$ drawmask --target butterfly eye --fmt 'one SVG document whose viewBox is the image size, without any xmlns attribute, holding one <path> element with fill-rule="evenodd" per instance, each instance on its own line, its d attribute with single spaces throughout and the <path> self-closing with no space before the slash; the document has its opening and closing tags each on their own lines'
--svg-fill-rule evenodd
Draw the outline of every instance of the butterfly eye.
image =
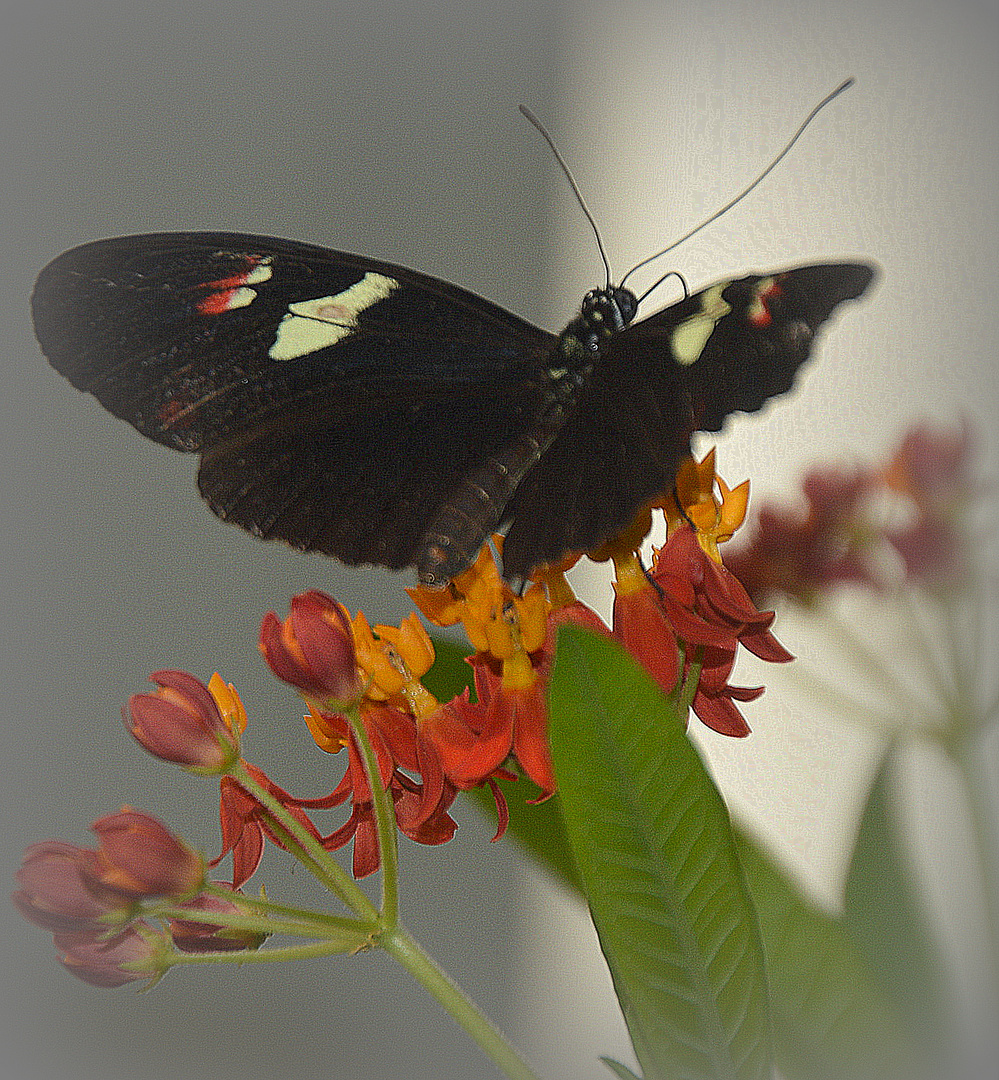
<svg viewBox="0 0 999 1080">
<path fill-rule="evenodd" d="M 626 326 L 631 323 L 637 313 L 638 305 L 638 300 L 634 293 L 624 288 L 618 287 L 613 290 L 613 301 L 620 318 L 621 327 Z"/>
</svg>

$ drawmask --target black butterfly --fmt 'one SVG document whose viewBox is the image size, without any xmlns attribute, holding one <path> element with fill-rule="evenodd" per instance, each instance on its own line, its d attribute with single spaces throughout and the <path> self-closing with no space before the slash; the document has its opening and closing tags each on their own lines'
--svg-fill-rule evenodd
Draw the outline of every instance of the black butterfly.
<svg viewBox="0 0 999 1080">
<path fill-rule="evenodd" d="M 840 302 L 861 296 L 875 275 L 863 264 L 814 265 L 722 282 L 635 323 L 636 295 L 616 286 L 587 293 L 580 315 L 555 337 L 474 294 L 402 267 L 287 240 L 227 233 L 166 233 L 97 241 L 64 253 L 41 271 L 32 300 L 37 338 L 56 369 L 142 433 L 175 449 L 201 453 L 198 487 L 214 513 L 259 535 L 337 557 L 345 563 L 417 568 L 423 583 L 443 584 L 468 566 L 492 530 L 507 524 L 503 572 L 513 579 L 571 552 L 590 551 L 627 525 L 647 499 L 670 490 L 693 431 L 717 431 L 731 412 L 758 410 L 767 399 L 789 389 L 820 325 Z"/>
</svg>

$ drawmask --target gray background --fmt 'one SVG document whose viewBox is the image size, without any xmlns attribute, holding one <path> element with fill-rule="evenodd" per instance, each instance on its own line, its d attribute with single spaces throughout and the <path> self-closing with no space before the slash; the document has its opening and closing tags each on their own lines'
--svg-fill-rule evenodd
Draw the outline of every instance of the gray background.
<svg viewBox="0 0 999 1080">
<path fill-rule="evenodd" d="M 603 228 L 617 274 L 724 203 L 773 154 L 810 106 L 847 74 L 859 78 L 762 191 L 667 261 L 695 284 L 743 269 L 825 257 L 868 255 L 886 267 L 880 292 L 840 320 L 795 398 L 726 432 L 719 469 L 732 483 L 750 475 L 758 495 L 788 490 L 803 466 L 818 456 L 884 453 L 912 417 L 969 414 L 982 424 L 981 464 L 996 467 L 996 4 L 859 1 L 813 10 L 798 4 L 515 4 L 165 3 L 38 0 L 4 5 L 0 33 L 3 363 L 2 412 L 3 600 L 3 877 L 9 881 L 24 843 L 54 835 L 86 844 L 88 822 L 125 802 L 154 812 L 211 852 L 216 844 L 213 785 L 171 773 L 130 745 L 116 720 L 120 704 L 158 666 L 227 674 L 252 710 L 247 756 L 297 790 L 328 791 L 341 763 L 311 750 L 294 699 L 273 684 L 253 644 L 261 614 L 306 586 L 322 587 L 380 620 L 405 614 L 407 577 L 347 569 L 264 545 L 213 519 L 193 493 L 194 462 L 146 442 L 48 370 L 32 339 L 26 303 L 36 271 L 62 249 L 98 236 L 163 229 L 235 229 L 300 238 L 403 263 L 451 279 L 556 330 L 600 273 L 592 241 L 541 143 L 515 111 L 522 100 L 548 118 Z M 151 995 L 90 990 L 58 969 L 45 935 L 2 909 L 1 1080 L 156 1080 L 167 1077 L 485 1077 L 495 1074 L 404 973 L 381 955 L 277 967 L 173 972 Z M 616 1050 L 604 976 L 570 967 L 593 943 L 552 893 L 541 890 L 469 807 L 456 840 L 441 850 L 403 845 L 404 917 L 420 938 L 554 1079 L 605 1076 L 592 1054 Z M 832 904 L 872 743 L 772 694 L 751 710 L 752 741 L 701 740 L 734 806 L 793 857 L 816 894 Z M 308 883 L 277 855 L 260 874 L 272 896 L 291 896 Z M 606 588 L 598 574 L 588 595 L 605 604 Z"/>
</svg>

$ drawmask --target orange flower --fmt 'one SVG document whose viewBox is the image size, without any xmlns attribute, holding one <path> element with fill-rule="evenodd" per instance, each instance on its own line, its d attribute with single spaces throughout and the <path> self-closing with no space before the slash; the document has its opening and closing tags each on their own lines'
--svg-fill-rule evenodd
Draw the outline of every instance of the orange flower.
<svg viewBox="0 0 999 1080">
<path fill-rule="evenodd" d="M 378 625 L 372 628 L 361 611 L 352 621 L 358 665 L 368 679 L 360 706 L 361 718 L 378 764 L 379 781 L 390 794 L 398 828 L 419 843 L 438 844 L 450 839 L 457 826 L 447 812 L 458 790 L 445 780 L 438 757 L 418 729 L 418 720 L 436 711 L 439 703 L 419 681 L 436 658 L 431 640 L 416 614 L 409 615 L 398 627 Z M 353 873 L 359 878 L 377 870 L 380 862 L 371 788 L 353 732 L 344 715 L 312 708 L 305 719 L 318 746 L 334 754 L 347 747 L 347 767 L 340 783 L 326 799 L 299 803 L 303 806 L 336 806 L 350 798 L 352 807 L 350 818 L 339 828 L 321 839 L 327 850 L 335 850 L 353 840 Z"/>
<path fill-rule="evenodd" d="M 541 582 L 535 582 L 519 597 L 501 577 L 491 550 L 486 545 L 471 568 L 453 581 L 446 590 L 413 589 L 409 593 L 427 617 L 443 626 L 461 622 L 477 653 L 471 659 L 479 702 L 473 703 L 463 694 L 420 720 L 420 731 L 439 756 L 446 778 L 456 787 L 465 789 L 487 783 L 502 770 L 503 763 L 513 753 L 526 775 L 540 786 L 545 796 L 555 789 L 547 742 L 547 713 L 545 699 L 551 643 L 547 622 L 552 608 Z"/>
<path fill-rule="evenodd" d="M 689 456 L 681 464 L 677 474 L 674 497 L 660 504 L 665 512 L 670 535 L 685 524 L 690 524 L 696 531 L 698 541 L 706 553 L 717 563 L 723 562 L 717 545 L 729 540 L 745 519 L 749 495 L 749 480 L 744 481 L 732 490 L 715 471 L 715 451 L 713 447 L 699 463 Z"/>
<path fill-rule="evenodd" d="M 246 710 L 233 684 L 225 682 L 221 675 L 216 672 L 211 677 L 208 684 L 208 688 L 218 707 L 224 722 L 231 732 L 237 737 L 246 731 L 248 720 Z"/>
<path fill-rule="evenodd" d="M 466 693 L 444 705 L 422 725 L 422 733 L 438 754 L 446 777 L 458 789 L 469 789 L 488 782 L 497 776 L 509 775 L 503 766 L 512 754 L 525 775 L 541 789 L 541 798 L 548 797 L 556 788 L 547 740 L 548 719 L 546 701 L 548 671 L 536 672 L 532 683 L 508 688 L 483 654 L 472 658 L 478 703 L 471 703 Z"/>
<path fill-rule="evenodd" d="M 674 689 L 680 672 L 678 643 L 661 607 L 659 594 L 647 574 L 638 554 L 638 550 L 649 530 L 652 511 L 645 509 L 632 526 L 606 543 L 590 557 L 600 561 L 611 559 L 614 569 L 613 635 L 649 672 L 667 695 Z"/>
<path fill-rule="evenodd" d="M 366 699 L 378 702 L 393 702 L 418 716 L 431 712 L 437 707 L 437 701 L 419 681 L 432 665 L 436 656 L 429 636 L 414 612 L 397 627 L 377 625 L 372 629 L 361 611 L 351 623 L 357 650 L 357 663 L 369 680 L 364 692 Z"/>
<path fill-rule="evenodd" d="M 687 457 L 678 470 L 674 493 L 651 504 L 664 509 L 668 528 L 667 545 L 655 554 L 653 572 L 647 573 L 637 553 L 649 529 L 649 510 L 642 511 L 631 526 L 592 554 L 591 558 L 612 560 L 615 568 L 613 634 L 649 672 L 667 694 L 678 693 L 684 680 L 695 675 L 699 682 L 693 693 L 693 711 L 704 723 L 727 735 L 745 735 L 749 729 L 733 701 L 752 700 L 763 690 L 731 687 L 727 682 L 739 642 L 766 659 L 778 662 L 792 658 L 768 632 L 774 614 L 757 612 L 737 580 L 723 566 L 718 545 L 728 540 L 744 520 L 748 503 L 748 480 L 731 490 L 715 472 L 714 449 L 699 462 Z"/>
<path fill-rule="evenodd" d="M 516 595 L 501 575 L 489 545 L 484 545 L 472 567 L 457 577 L 443 591 L 421 587 L 407 590 L 414 602 L 429 620 L 442 627 L 462 623 L 469 641 L 477 651 L 488 653 L 501 661 L 538 650 L 545 640 L 547 614 L 551 607 L 540 582 L 533 583 L 522 596 Z"/>
<path fill-rule="evenodd" d="M 457 827 L 448 810 L 458 790 L 446 781 L 437 755 L 418 731 L 414 717 L 392 706 L 368 702 L 361 707 L 361 718 L 378 764 L 378 781 L 390 794 L 398 828 L 417 843 L 438 844 L 450 839 Z M 371 789 L 360 751 L 350 727 L 342 716 L 312 714 L 310 728 L 321 728 L 330 743 L 348 749 L 347 767 L 341 781 L 329 796 L 321 800 L 300 800 L 299 806 L 326 808 L 339 805 L 350 798 L 352 807 L 350 818 L 340 827 L 320 840 L 327 850 L 336 850 L 353 839 L 353 873 L 358 879 L 378 869 L 380 860 Z M 411 778 L 410 773 L 421 775 L 421 783 Z"/>
</svg>

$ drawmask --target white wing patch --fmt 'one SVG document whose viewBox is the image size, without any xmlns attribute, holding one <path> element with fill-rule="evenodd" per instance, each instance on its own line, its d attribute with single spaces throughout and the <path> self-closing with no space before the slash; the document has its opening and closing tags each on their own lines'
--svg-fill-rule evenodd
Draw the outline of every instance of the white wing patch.
<svg viewBox="0 0 999 1080">
<path fill-rule="evenodd" d="M 359 314 L 388 296 L 401 285 L 395 278 L 368 271 L 364 278 L 338 294 L 292 303 L 278 325 L 276 339 L 269 351 L 269 356 L 276 361 L 292 360 L 335 344 L 355 331 Z"/>
<path fill-rule="evenodd" d="M 677 362 L 684 366 L 692 365 L 701 355 L 718 321 L 733 309 L 722 297 L 722 291 L 730 283 L 724 282 L 705 290 L 701 297 L 701 311 L 680 322 L 675 328 L 671 336 L 671 345 Z"/>
<path fill-rule="evenodd" d="M 245 285 L 259 284 L 268 280 L 272 277 L 273 272 L 272 265 L 273 258 L 270 256 L 261 257 L 259 261 L 251 271 L 245 275 L 243 283 Z"/>
</svg>

